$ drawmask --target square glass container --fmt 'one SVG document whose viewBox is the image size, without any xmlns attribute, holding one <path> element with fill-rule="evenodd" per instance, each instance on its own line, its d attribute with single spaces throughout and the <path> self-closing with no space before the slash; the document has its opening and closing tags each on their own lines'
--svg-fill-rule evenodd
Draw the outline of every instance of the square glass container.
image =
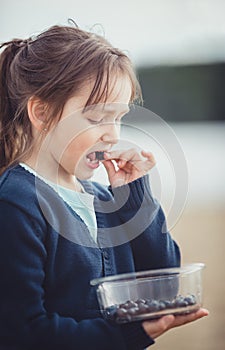
<svg viewBox="0 0 225 350">
<path fill-rule="evenodd" d="M 205 265 L 201 263 L 195 263 L 191 264 L 187 264 L 177 268 L 171 268 L 151 270 L 114 275 L 92 280 L 91 285 L 96 287 L 97 296 L 100 308 L 104 318 L 108 319 L 117 323 L 123 323 L 141 320 L 157 318 L 167 314 L 184 314 L 197 311 L 202 305 L 202 271 Z"/>
</svg>

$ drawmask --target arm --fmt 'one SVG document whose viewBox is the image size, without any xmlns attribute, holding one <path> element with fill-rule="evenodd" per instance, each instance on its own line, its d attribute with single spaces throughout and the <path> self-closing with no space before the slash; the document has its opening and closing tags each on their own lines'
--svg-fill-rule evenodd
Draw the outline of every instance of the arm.
<svg viewBox="0 0 225 350">
<path fill-rule="evenodd" d="M 120 152 L 116 151 L 107 156 L 107 160 L 104 164 L 107 171 L 109 179 L 117 206 L 121 208 L 119 212 L 122 222 L 127 222 L 127 233 L 134 232 L 135 238 L 131 234 L 130 239 L 135 261 L 136 270 L 143 270 L 153 268 L 171 267 L 180 265 L 180 252 L 178 246 L 172 239 L 166 227 L 165 218 L 162 210 L 160 206 L 152 197 L 148 177 L 143 175 L 154 166 L 155 161 L 151 153 L 143 152 L 141 153 L 147 160 L 141 160 L 139 155 L 133 149 L 132 152 Z M 162 317 L 157 320 L 147 321 L 143 322 L 143 327 L 147 334 L 153 339 L 158 337 L 170 329 L 195 321 L 203 317 L 208 315 L 208 310 L 200 309 L 197 312 L 186 315 L 176 316 L 170 315 Z M 111 161 L 113 159 L 117 161 L 118 170 L 116 170 Z M 128 199 L 124 205 L 123 201 L 127 195 Z M 118 161 L 122 158 L 122 162 Z"/>
<path fill-rule="evenodd" d="M 45 238 L 41 226 L 27 214 L 11 204 L 0 201 L 0 263 L 1 279 L 0 298 L 1 302 L 0 323 L 0 345 L 5 347 L 16 346 L 16 348 L 25 350 L 30 349 L 55 350 L 94 349 L 98 350 L 115 349 L 124 350 L 128 348 L 134 350 L 143 349 L 154 342 L 147 336 L 140 323 L 136 324 L 119 326 L 111 324 L 101 318 L 78 321 L 70 317 L 65 317 L 56 313 L 49 313 L 45 306 L 45 291 L 44 287 L 45 277 L 45 266 L 47 258 L 47 253 L 44 242 Z"/>
<path fill-rule="evenodd" d="M 176 243 L 172 238 L 167 229 L 165 216 L 159 203 L 153 198 L 150 187 L 148 174 L 136 180 L 129 184 L 129 188 L 130 194 L 127 202 L 124 207 L 121 208 L 120 213 L 123 220 L 128 222 L 127 228 L 128 232 L 135 233 L 135 237 L 131 241 L 131 245 L 135 261 L 136 270 L 143 270 L 159 268 L 174 267 L 180 265 L 180 250 Z M 119 191 L 121 196 L 122 191 Z"/>
<path fill-rule="evenodd" d="M 180 252 L 178 246 L 172 239 L 166 227 L 165 216 L 159 204 L 152 196 L 148 176 L 144 175 L 155 166 L 155 158 L 152 153 L 143 151 L 140 153 L 133 149 L 122 151 L 117 150 L 106 154 L 105 159 L 103 163 L 106 169 L 116 204 L 119 209 L 118 213 L 123 223 L 133 250 L 135 261 L 136 270 L 141 270 L 153 268 L 173 267 L 180 265 Z M 117 163 L 118 170 L 115 167 L 113 161 Z M 126 197 L 127 201 L 123 202 Z"/>
<path fill-rule="evenodd" d="M 126 240 L 130 242 L 132 249 L 135 262 L 135 267 L 137 271 L 150 269 L 179 266 L 180 264 L 180 252 L 176 243 L 172 238 L 170 234 L 167 230 L 165 218 L 162 208 L 157 201 L 153 198 L 151 193 L 148 174 L 142 177 L 137 179 L 126 185 L 110 189 L 113 193 L 117 213 L 120 218 L 121 227 L 120 234 L 122 236 L 124 230 L 126 233 Z"/>
</svg>

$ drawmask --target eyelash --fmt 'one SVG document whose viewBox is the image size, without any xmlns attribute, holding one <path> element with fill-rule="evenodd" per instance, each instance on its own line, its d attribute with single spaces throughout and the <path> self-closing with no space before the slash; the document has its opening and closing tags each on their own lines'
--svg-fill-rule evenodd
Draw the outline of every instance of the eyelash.
<svg viewBox="0 0 225 350">
<path fill-rule="evenodd" d="M 95 125 L 100 124 L 101 124 L 101 122 L 105 119 L 103 118 L 100 120 L 96 120 L 88 119 L 88 121 L 92 124 L 97 124 Z M 115 121 L 118 123 L 120 123 L 121 119 L 121 117 L 117 118 Z"/>
<path fill-rule="evenodd" d="M 92 124 L 100 124 L 103 120 L 104 119 L 99 120 L 95 121 L 97 120 L 88 119 L 88 121 Z"/>
</svg>

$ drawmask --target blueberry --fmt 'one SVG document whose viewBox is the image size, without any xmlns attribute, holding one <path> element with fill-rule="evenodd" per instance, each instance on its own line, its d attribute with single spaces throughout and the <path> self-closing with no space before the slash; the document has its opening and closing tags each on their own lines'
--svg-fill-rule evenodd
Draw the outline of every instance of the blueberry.
<svg viewBox="0 0 225 350">
<path fill-rule="evenodd" d="M 174 303 L 173 302 L 169 300 L 166 300 L 162 302 L 165 304 L 165 308 L 170 309 L 174 307 Z"/>
<path fill-rule="evenodd" d="M 189 304 L 187 305 L 192 305 L 196 304 L 197 300 L 196 302 L 196 297 L 193 295 L 191 295 L 184 298 L 184 300 Z"/>
<path fill-rule="evenodd" d="M 131 316 L 126 309 L 122 308 L 119 308 L 116 312 L 115 316 L 115 320 L 120 323 L 127 322 L 131 321 Z"/>
<path fill-rule="evenodd" d="M 127 314 L 127 310 L 123 308 L 118 308 L 117 313 L 117 315 L 122 316 Z"/>
<path fill-rule="evenodd" d="M 124 303 L 119 306 L 125 309 L 128 309 L 139 306 L 136 304 L 138 303 L 136 303 L 133 301 L 129 300 Z"/>
<path fill-rule="evenodd" d="M 182 296 L 177 296 L 174 301 L 174 305 L 177 307 L 184 307 L 188 306 L 188 302 L 185 300 L 184 299 Z"/>
<path fill-rule="evenodd" d="M 108 319 L 113 320 L 115 319 L 118 308 L 118 306 L 117 305 L 113 305 L 109 307 L 105 310 L 105 314 Z"/>
<path fill-rule="evenodd" d="M 132 316 L 139 314 L 139 308 L 137 307 L 132 307 L 134 308 L 130 308 L 128 311 L 129 315 Z"/>
<path fill-rule="evenodd" d="M 154 312 L 159 311 L 159 302 L 156 300 L 155 300 L 151 299 L 153 300 L 148 300 L 147 303 L 149 311 L 150 312 Z"/>
<path fill-rule="evenodd" d="M 147 304 L 141 303 L 138 305 L 139 313 L 144 314 L 149 312 L 149 306 Z"/>
<path fill-rule="evenodd" d="M 96 158 L 96 159 L 100 160 L 104 160 L 104 151 L 97 151 L 95 152 Z"/>
<path fill-rule="evenodd" d="M 126 309 L 128 308 L 128 303 L 126 302 L 127 303 L 123 303 L 119 305 L 119 308 Z"/>
<path fill-rule="evenodd" d="M 140 304 L 146 304 L 146 300 L 144 299 L 139 299 L 134 302 L 139 305 Z"/>
<path fill-rule="evenodd" d="M 118 308 L 118 306 L 117 305 L 113 305 L 109 307 L 108 306 L 106 310 L 108 313 L 112 313 L 115 312 Z"/>
<path fill-rule="evenodd" d="M 158 302 L 158 304 L 159 310 L 163 310 L 166 309 L 166 303 L 165 302 L 161 300 L 161 301 Z"/>
</svg>

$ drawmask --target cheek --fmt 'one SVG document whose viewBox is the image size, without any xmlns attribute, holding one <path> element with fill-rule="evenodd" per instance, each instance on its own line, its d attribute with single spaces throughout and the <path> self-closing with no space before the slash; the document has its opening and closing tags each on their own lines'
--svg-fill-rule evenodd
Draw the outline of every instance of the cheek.
<svg viewBox="0 0 225 350">
<path fill-rule="evenodd" d="M 92 147 L 98 140 L 100 136 L 100 131 L 98 127 L 91 128 L 82 120 L 78 120 L 74 124 L 74 120 L 68 119 L 69 120 L 64 120 L 58 124 L 56 128 L 52 131 L 50 146 L 51 151 L 58 160 L 62 158 L 67 158 L 71 156 L 74 158 L 79 159 L 85 151 Z"/>
<path fill-rule="evenodd" d="M 64 154 L 68 157 L 72 157 L 73 161 L 78 162 L 80 158 L 82 158 L 88 151 L 90 149 L 99 141 L 99 137 L 100 137 L 99 133 L 97 130 L 95 131 L 92 129 L 83 132 L 78 135 L 73 139 L 65 150 Z"/>
</svg>

